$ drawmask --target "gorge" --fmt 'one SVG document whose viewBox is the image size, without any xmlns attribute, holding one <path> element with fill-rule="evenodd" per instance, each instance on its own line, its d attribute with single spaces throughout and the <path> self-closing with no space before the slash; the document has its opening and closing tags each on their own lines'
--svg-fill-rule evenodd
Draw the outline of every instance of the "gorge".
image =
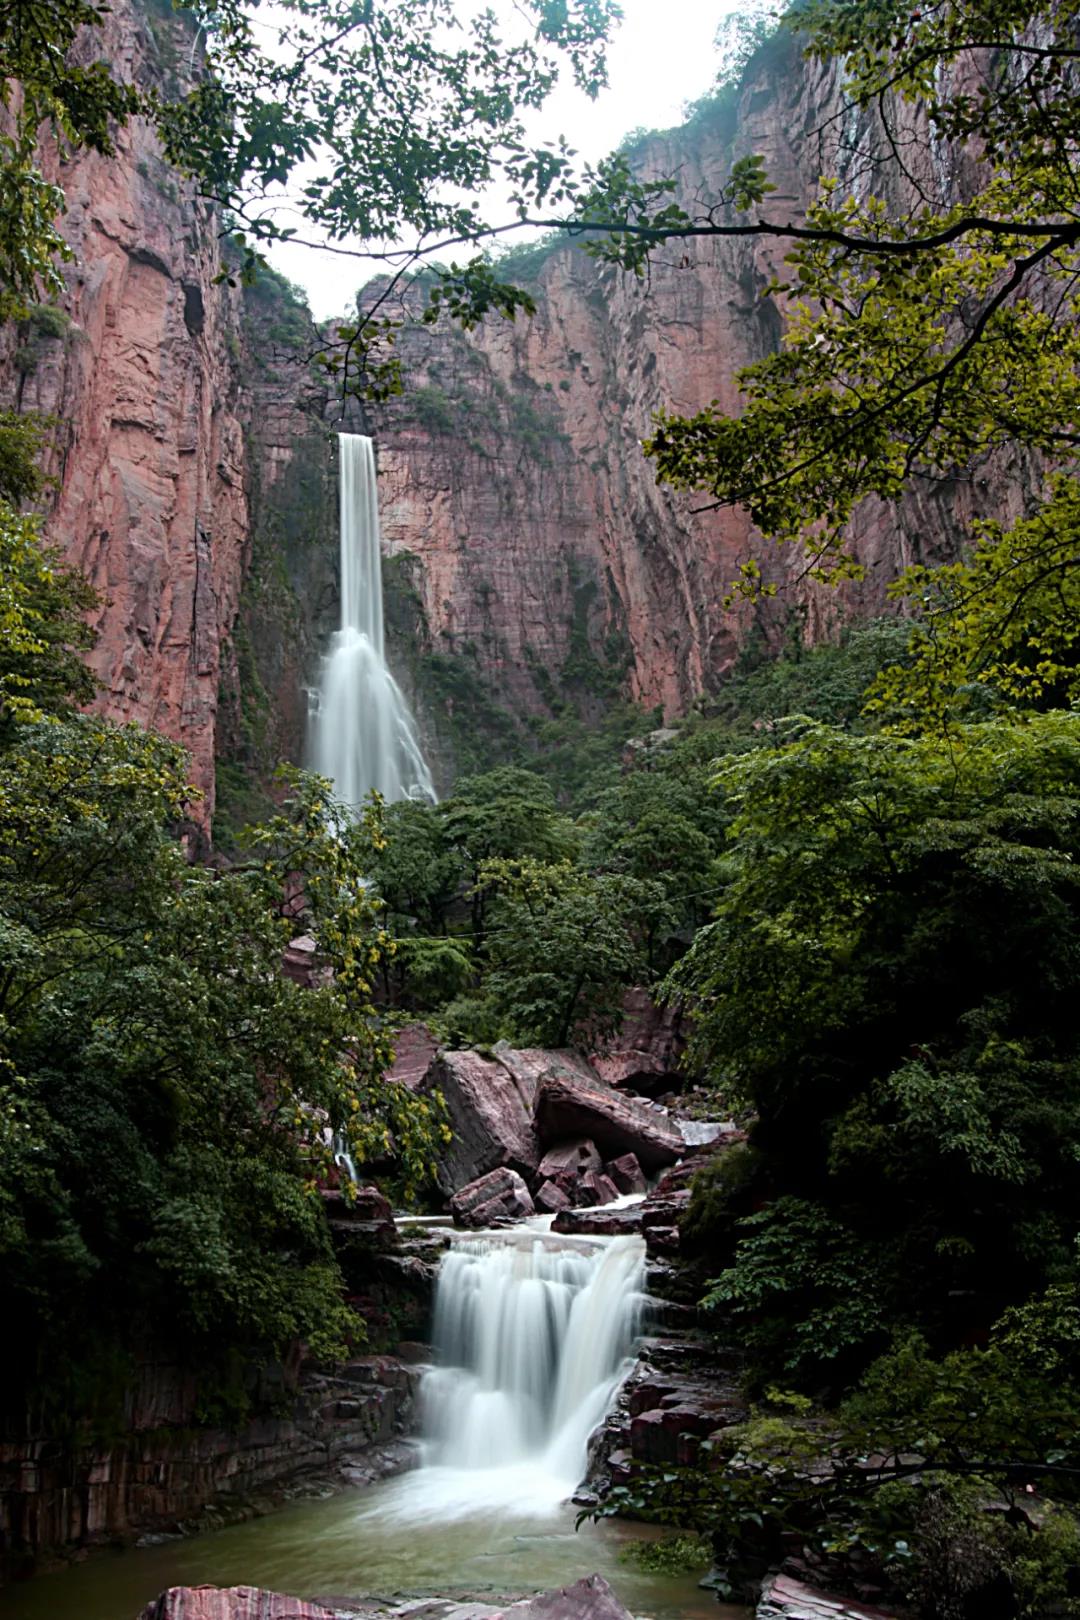
<svg viewBox="0 0 1080 1620">
<path fill-rule="evenodd" d="M 1080 84 L 1075 5 L 947 0 L 927 11 L 834 0 L 731 23 L 727 66 L 678 130 L 637 132 L 592 166 L 537 123 L 560 74 L 600 94 L 615 0 L 282 0 L 0 3 L 0 1169 L 0 1615 L 31 1620 L 644 1620 L 1056 1620 L 1080 1610 L 1080 885 L 1080 433 Z M 325 322 L 264 258 L 295 239 L 288 210 L 338 267 L 342 312 Z"/>
</svg>

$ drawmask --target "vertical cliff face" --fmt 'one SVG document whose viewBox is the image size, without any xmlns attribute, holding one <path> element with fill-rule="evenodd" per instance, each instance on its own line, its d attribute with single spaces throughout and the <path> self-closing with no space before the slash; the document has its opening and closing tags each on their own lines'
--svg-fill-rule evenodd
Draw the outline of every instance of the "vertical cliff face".
<svg viewBox="0 0 1080 1620">
<path fill-rule="evenodd" d="M 780 316 L 763 294 L 781 255 L 769 245 L 698 238 L 661 251 L 644 281 L 597 264 L 572 245 L 552 250 L 535 277 L 536 317 L 511 325 L 491 319 L 473 334 L 423 333 L 407 341 L 407 393 L 379 422 L 384 537 L 391 550 L 414 554 L 427 621 L 436 647 L 472 658 L 517 711 L 543 710 L 558 691 L 623 689 L 642 705 L 676 715 L 724 677 L 748 631 L 751 612 L 725 610 L 721 601 L 740 564 L 757 550 L 748 522 L 740 512 L 703 510 L 708 501 L 660 487 L 642 447 L 658 407 L 691 414 L 714 400 L 734 409 L 738 369 L 772 351 L 780 337 Z M 677 175 L 681 197 L 696 208 L 716 201 L 735 157 L 748 150 L 765 155 L 779 214 L 798 215 L 817 180 L 802 138 L 835 93 L 830 79 L 807 82 L 793 50 L 778 49 L 759 69 L 735 117 L 720 115 L 688 131 L 650 139 L 633 155 L 648 175 Z M 783 559 L 773 559 L 776 578 L 786 575 Z"/>
<path fill-rule="evenodd" d="M 775 640 L 793 621 L 811 641 L 829 635 L 842 620 L 883 610 L 888 585 L 909 562 L 952 556 L 973 513 L 1014 514 L 1024 480 L 1005 459 L 984 482 L 915 487 L 898 509 L 867 501 L 852 522 L 853 547 L 866 570 L 864 580 L 833 591 L 807 582 L 805 557 L 765 546 L 738 510 L 710 510 L 707 495 L 686 496 L 658 486 L 642 446 L 659 408 L 690 415 L 712 401 L 736 411 L 739 371 L 777 348 L 784 328 L 783 300 L 765 294 L 784 267 L 785 244 L 779 240 L 697 238 L 659 250 L 644 280 L 596 264 L 574 245 L 553 249 L 531 280 L 538 314 L 514 325 L 491 318 L 472 334 L 426 330 L 405 340 L 407 390 L 379 422 L 385 542 L 417 560 L 412 568 L 435 650 L 464 657 L 517 713 L 544 712 L 554 698 L 623 689 L 639 703 L 675 716 L 722 681 L 753 626 Z M 836 174 L 853 192 L 882 191 L 899 207 L 935 193 L 947 205 L 972 183 L 971 158 L 923 138 L 909 160 L 927 171 L 900 181 L 873 161 L 884 141 L 872 118 L 844 111 L 836 69 L 805 62 L 796 41 L 785 35 L 758 52 L 734 105 L 720 106 L 681 131 L 644 139 L 631 156 L 648 177 L 676 176 L 680 201 L 696 216 L 717 202 L 735 159 L 761 154 L 772 183 L 768 215 L 787 222 L 802 219 L 823 173 Z M 725 609 L 722 600 L 741 563 L 755 555 L 780 594 L 757 609 Z"/>
<path fill-rule="evenodd" d="M 76 256 L 67 273 L 66 323 L 8 333 L 0 381 L 5 402 L 57 418 L 46 469 L 55 478 L 46 532 L 85 573 L 100 595 L 92 664 L 102 684 L 98 705 L 114 719 L 157 727 L 191 751 L 193 780 L 204 796 L 197 818 L 206 825 L 213 808 L 215 725 L 223 639 L 235 617 L 243 570 L 248 519 L 243 424 L 247 408 L 234 366 L 238 329 L 238 296 L 215 281 L 221 267 L 217 221 L 162 159 L 153 131 L 137 119 L 118 134 L 115 158 L 84 151 L 62 162 L 50 152 L 45 161 L 64 186 L 68 209 L 63 228 Z M 194 44 L 184 24 L 163 8 L 142 13 L 120 0 L 88 48 L 109 59 L 118 75 L 144 83 L 168 81 L 187 71 Z"/>
<path fill-rule="evenodd" d="M 367 422 L 378 443 L 392 663 L 419 709 L 429 751 L 473 728 L 482 740 L 467 758 L 442 750 L 440 779 L 564 704 L 593 717 L 621 697 L 674 716 L 722 681 L 753 626 L 774 635 L 794 613 L 816 639 L 842 616 L 880 609 L 888 581 L 912 558 L 948 554 L 972 511 L 1010 512 L 1023 494 L 1022 469 L 1003 465 L 992 484 L 916 491 L 898 512 L 865 505 L 853 531 L 868 577 L 839 596 L 801 581 L 802 558 L 765 551 L 762 562 L 782 591 L 765 609 L 725 610 L 721 600 L 740 563 L 761 550 L 743 515 L 658 486 L 641 444 L 659 407 L 689 414 L 712 400 L 736 408 L 738 371 L 778 345 L 783 316 L 765 290 L 782 262 L 782 243 L 697 239 L 661 251 L 644 281 L 595 264 L 575 246 L 554 247 L 530 277 L 538 314 L 512 325 L 492 318 L 473 333 L 412 327 L 401 339 L 407 390 Z M 261 788 L 278 758 L 303 758 L 307 687 L 337 616 L 335 470 L 326 391 L 313 384 L 308 360 L 318 337 L 283 287 L 271 279 L 245 295 L 221 283 L 220 222 L 162 160 L 153 132 L 138 119 L 119 135 L 117 156 L 50 160 L 69 198 L 65 230 L 75 251 L 62 312 L 0 335 L 0 401 L 59 419 L 48 468 L 55 480 L 46 530 L 97 587 L 99 706 L 113 717 L 155 726 L 189 747 L 204 830 L 215 809 L 215 755 L 224 823 L 242 820 L 266 803 Z M 805 63 L 790 40 L 759 55 L 735 105 L 638 146 L 632 158 L 650 176 L 676 175 L 681 196 L 695 212 L 717 199 L 735 158 L 760 152 L 775 186 L 769 212 L 797 219 L 826 170 L 858 189 L 870 173 L 844 169 L 836 75 Z M 93 48 L 129 77 L 174 87 L 198 58 L 185 22 L 157 0 L 118 0 Z M 965 182 L 955 154 L 931 152 L 931 183 L 946 197 Z"/>
</svg>

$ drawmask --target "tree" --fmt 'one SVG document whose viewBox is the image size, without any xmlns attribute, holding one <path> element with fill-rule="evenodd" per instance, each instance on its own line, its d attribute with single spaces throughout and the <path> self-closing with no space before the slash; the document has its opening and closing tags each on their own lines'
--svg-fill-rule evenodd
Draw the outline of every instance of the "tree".
<svg viewBox="0 0 1080 1620">
<path fill-rule="evenodd" d="M 688 998 L 694 1022 L 694 1058 L 724 1089 L 754 1106 L 751 1174 L 716 1190 L 708 1252 L 713 1297 L 741 1328 L 760 1376 L 842 1387 L 897 1327 L 916 1325 L 939 1350 L 985 1332 L 1005 1308 L 1074 1273 L 1080 1216 L 1070 1164 L 1080 1136 L 1080 1055 L 1070 997 L 1080 943 L 1076 873 L 1078 730 L 1074 717 L 1051 713 L 1018 725 L 989 724 L 916 740 L 844 734 L 808 723 L 788 745 L 750 752 L 723 765 L 718 782 L 733 811 L 725 888 L 713 923 L 701 931 L 669 982 Z"/>
<path fill-rule="evenodd" d="M 673 922 L 660 885 L 625 876 L 593 875 L 565 863 L 555 866 L 522 859 L 488 862 L 482 870 L 482 881 L 498 894 L 487 944 L 488 967 L 484 990 L 499 1019 L 520 1044 L 565 1047 L 573 1040 L 594 1048 L 619 1027 L 624 990 L 642 979 L 646 971 L 645 935 Z"/>
<path fill-rule="evenodd" d="M 84 1416 L 101 1416 L 115 1362 L 153 1345 L 160 1321 L 168 1319 L 172 1350 L 213 1382 L 226 1378 L 233 1357 L 279 1353 L 298 1339 L 322 1355 L 340 1353 L 363 1329 L 345 1306 L 315 1183 L 331 1164 L 331 1137 L 339 1133 L 357 1160 L 385 1156 L 391 1137 L 407 1177 L 426 1178 L 435 1115 L 381 1078 L 390 1048 L 369 998 L 381 936 L 352 850 L 333 836 L 327 795 L 316 785 L 301 786 L 283 815 L 251 836 L 259 858 L 221 873 L 189 867 L 171 830 L 187 802 L 186 758 L 176 746 L 141 730 L 77 718 L 26 725 L 0 757 L 0 1145 L 5 1169 L 0 1207 L 0 1283 L 6 1308 L 23 1323 L 8 1398 L 17 1405 L 29 1387 Z M 281 952 L 296 924 L 282 900 L 302 872 L 308 922 L 335 970 L 332 983 L 306 991 L 280 973 Z"/>
</svg>

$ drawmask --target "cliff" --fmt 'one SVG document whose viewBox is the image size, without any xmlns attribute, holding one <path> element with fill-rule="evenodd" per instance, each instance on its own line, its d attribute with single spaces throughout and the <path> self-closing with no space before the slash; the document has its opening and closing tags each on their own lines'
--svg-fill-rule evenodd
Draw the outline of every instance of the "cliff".
<svg viewBox="0 0 1080 1620">
<path fill-rule="evenodd" d="M 783 314 L 764 292 L 782 258 L 782 245 L 700 239 L 660 252 L 644 281 L 596 264 L 572 244 L 533 254 L 524 269 L 539 308 L 533 320 L 489 320 L 473 332 L 412 327 L 402 335 L 406 393 L 371 414 L 379 452 L 391 660 L 415 704 L 440 783 L 509 749 L 541 719 L 568 710 L 592 721 L 622 698 L 672 717 L 721 683 L 751 632 L 774 641 L 795 622 L 810 639 L 827 635 L 842 617 L 880 610 L 888 581 L 912 558 L 948 551 L 973 508 L 1009 511 L 1022 484 L 1011 467 L 983 491 L 940 485 L 893 512 L 864 507 L 854 528 L 867 579 L 834 595 L 800 581 L 801 558 L 766 553 L 765 566 L 782 591 L 766 608 L 725 611 L 721 599 L 739 564 L 758 549 L 744 516 L 659 487 L 641 445 L 658 406 L 691 413 L 713 399 L 735 407 L 738 370 L 777 346 Z M 94 666 L 104 712 L 159 728 L 190 748 L 203 832 L 218 806 L 222 833 L 266 805 L 266 783 L 278 758 L 303 758 L 306 692 L 337 611 L 334 461 L 327 392 L 313 380 L 308 358 L 319 342 L 306 314 L 275 277 L 244 293 L 221 282 L 221 222 L 163 162 L 153 132 L 138 119 L 120 135 L 115 159 L 80 152 L 59 168 L 70 205 L 64 229 L 76 252 L 63 308 L 0 338 L 0 402 L 57 417 L 47 531 L 101 592 Z M 759 51 L 738 95 L 704 110 L 688 127 L 639 141 L 632 159 L 648 175 L 677 174 L 681 196 L 697 207 L 716 198 L 735 157 L 761 152 L 773 183 L 772 212 L 797 218 L 823 170 L 851 164 L 835 137 L 836 77 L 804 63 L 790 39 Z M 169 85 L 198 62 L 184 15 L 118 0 L 98 47 L 129 76 Z M 963 183 L 960 163 L 941 154 L 933 182 L 944 195 Z"/>
</svg>

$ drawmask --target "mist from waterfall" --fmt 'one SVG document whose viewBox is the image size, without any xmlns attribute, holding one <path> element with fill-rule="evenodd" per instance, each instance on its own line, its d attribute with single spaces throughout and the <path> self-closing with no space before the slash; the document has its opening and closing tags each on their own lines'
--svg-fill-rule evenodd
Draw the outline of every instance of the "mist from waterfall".
<svg viewBox="0 0 1080 1620">
<path fill-rule="evenodd" d="M 606 1414 L 626 1372 L 642 1322 L 644 1245 L 636 1236 L 567 1245 L 527 1227 L 455 1241 L 442 1260 L 437 1285 L 433 1336 L 437 1364 L 424 1374 L 421 1389 L 423 1466 L 399 1480 L 379 1511 L 386 1517 L 427 1521 L 467 1516 L 476 1510 L 533 1517 L 555 1512 L 573 1493 L 586 1472 L 589 1437 Z"/>
<path fill-rule="evenodd" d="M 311 695 L 309 718 L 312 769 L 333 781 L 336 799 L 351 809 L 358 809 L 372 788 L 390 802 L 408 798 L 436 800 L 436 794 L 408 706 L 385 661 L 379 524 L 375 461 L 372 439 L 363 435 L 339 434 L 339 466 L 341 627 L 333 636 L 323 664 L 320 685 Z"/>
</svg>

